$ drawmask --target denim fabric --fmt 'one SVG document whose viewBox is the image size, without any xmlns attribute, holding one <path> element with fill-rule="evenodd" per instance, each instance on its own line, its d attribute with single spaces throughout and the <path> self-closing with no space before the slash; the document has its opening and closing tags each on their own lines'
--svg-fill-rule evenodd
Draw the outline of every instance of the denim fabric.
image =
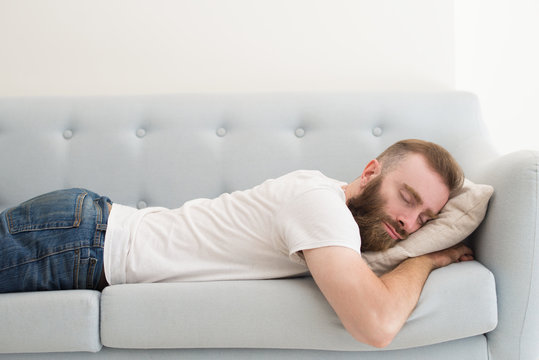
<svg viewBox="0 0 539 360">
<path fill-rule="evenodd" d="M 10 292 L 73 289 L 96 289 L 103 267 L 103 252 L 106 226 L 108 218 L 108 207 L 109 199 L 84 189 L 69 189 L 48 193 L 29 200 L 0 214 L 0 292 Z"/>
</svg>

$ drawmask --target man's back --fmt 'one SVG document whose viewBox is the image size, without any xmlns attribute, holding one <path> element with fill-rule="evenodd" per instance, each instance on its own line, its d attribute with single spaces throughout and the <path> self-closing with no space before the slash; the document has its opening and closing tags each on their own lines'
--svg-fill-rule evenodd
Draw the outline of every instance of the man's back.
<svg viewBox="0 0 539 360">
<path fill-rule="evenodd" d="M 124 283 L 175 281 L 191 281 L 277 278 L 304 274 L 308 271 L 305 262 L 296 253 L 304 249 L 332 245 L 352 247 L 359 253 L 360 239 L 356 224 L 346 206 L 344 193 L 341 187 L 344 183 L 328 178 L 319 172 L 302 170 L 294 172 L 265 182 L 251 189 L 224 194 L 214 199 L 199 199 L 187 202 L 179 209 L 151 208 L 138 210 L 115 204 L 110 217 L 105 244 L 105 269 L 109 283 Z"/>
</svg>

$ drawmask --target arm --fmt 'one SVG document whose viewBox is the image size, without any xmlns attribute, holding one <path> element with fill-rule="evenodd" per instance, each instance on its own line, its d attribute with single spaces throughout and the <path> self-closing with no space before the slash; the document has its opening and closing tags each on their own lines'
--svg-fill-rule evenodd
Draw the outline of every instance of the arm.
<svg viewBox="0 0 539 360">
<path fill-rule="evenodd" d="M 496 158 L 488 163 L 483 168 L 478 168 L 473 176 L 474 180 L 490 184 L 496 189 L 490 201 L 488 211 L 484 221 L 473 235 L 471 240 L 477 259 L 495 275 L 498 304 L 498 326 L 488 334 L 488 346 L 493 359 L 513 358 L 518 359 L 539 359 L 539 353 L 539 263 L 539 151 L 519 151 Z"/>
<path fill-rule="evenodd" d="M 458 246 L 450 249 L 406 260 L 393 271 L 379 278 L 370 270 L 359 254 L 350 249 L 342 247 L 325 247 L 303 251 L 306 260 L 313 278 L 349 333 L 359 341 L 378 347 L 385 347 L 391 342 L 401 328 L 416 305 L 425 281 L 432 270 L 460 260 L 464 261 L 472 259 L 470 249 L 465 246 Z"/>
</svg>

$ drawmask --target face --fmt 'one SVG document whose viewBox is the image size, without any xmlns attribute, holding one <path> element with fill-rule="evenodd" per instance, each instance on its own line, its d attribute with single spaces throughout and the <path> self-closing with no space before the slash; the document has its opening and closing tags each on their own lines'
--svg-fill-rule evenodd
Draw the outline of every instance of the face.
<svg viewBox="0 0 539 360">
<path fill-rule="evenodd" d="M 418 154 L 410 154 L 395 168 L 382 175 L 381 164 L 374 160 L 366 167 L 361 177 L 357 179 L 346 187 L 347 203 L 359 226 L 362 239 L 362 251 L 368 251 L 383 250 L 393 246 L 396 242 L 404 239 L 438 214 L 449 198 L 449 190 L 440 176 L 430 168 L 422 156 Z"/>
</svg>

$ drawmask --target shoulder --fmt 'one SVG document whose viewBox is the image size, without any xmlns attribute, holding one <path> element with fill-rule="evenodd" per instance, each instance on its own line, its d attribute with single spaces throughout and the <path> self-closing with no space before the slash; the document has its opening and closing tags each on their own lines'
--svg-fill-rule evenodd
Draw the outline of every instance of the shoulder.
<svg viewBox="0 0 539 360">
<path fill-rule="evenodd" d="M 289 180 L 293 180 L 306 182 L 321 183 L 331 183 L 329 184 L 338 183 L 344 183 L 342 182 L 327 176 L 318 170 L 307 170 L 297 170 L 289 173 L 283 176 L 284 179 Z"/>
<path fill-rule="evenodd" d="M 275 180 L 282 186 L 289 188 L 294 195 L 300 195 L 313 190 L 323 190 L 320 192 L 328 192 L 340 196 L 345 194 L 342 188 L 346 183 L 329 177 L 317 170 L 298 170 L 287 174 Z"/>
<path fill-rule="evenodd" d="M 276 215 L 275 226 L 282 238 L 287 241 L 292 252 L 310 248 L 315 248 L 327 246 L 339 246 L 351 249 L 359 255 L 361 242 L 357 224 L 354 219 L 346 204 L 344 193 L 341 189 L 329 186 L 316 186 L 300 192 L 285 202 Z"/>
</svg>

